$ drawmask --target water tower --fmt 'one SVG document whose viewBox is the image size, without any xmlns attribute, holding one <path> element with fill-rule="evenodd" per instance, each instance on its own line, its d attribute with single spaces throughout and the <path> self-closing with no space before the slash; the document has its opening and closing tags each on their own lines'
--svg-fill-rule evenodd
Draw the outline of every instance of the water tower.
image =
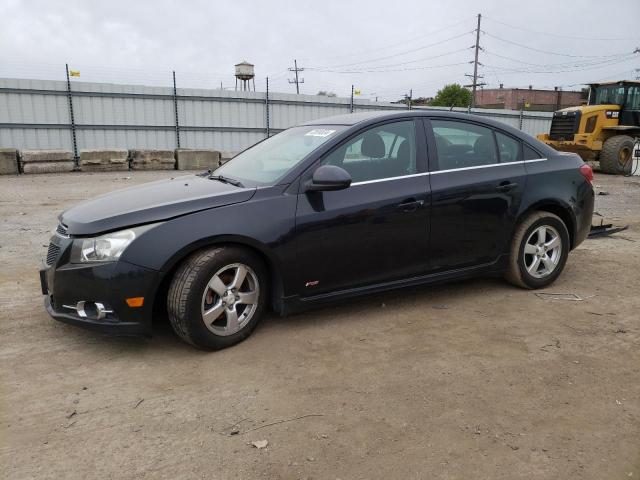
<svg viewBox="0 0 640 480">
<path fill-rule="evenodd" d="M 253 89 L 255 92 L 255 82 L 254 65 L 245 61 L 244 61 L 235 65 L 236 89 L 238 91 L 238 79 L 241 83 L 241 91 L 251 91 L 251 86 L 249 82 L 251 81 L 253 85 Z"/>
</svg>

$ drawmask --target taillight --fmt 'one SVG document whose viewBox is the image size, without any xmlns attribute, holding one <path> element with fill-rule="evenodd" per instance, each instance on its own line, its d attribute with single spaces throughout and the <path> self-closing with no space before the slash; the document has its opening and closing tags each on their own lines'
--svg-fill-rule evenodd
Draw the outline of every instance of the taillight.
<svg viewBox="0 0 640 480">
<path fill-rule="evenodd" d="M 586 164 L 584 164 L 579 168 L 580 172 L 588 182 L 590 184 L 592 184 L 593 180 L 593 171 L 590 165 Z"/>
</svg>

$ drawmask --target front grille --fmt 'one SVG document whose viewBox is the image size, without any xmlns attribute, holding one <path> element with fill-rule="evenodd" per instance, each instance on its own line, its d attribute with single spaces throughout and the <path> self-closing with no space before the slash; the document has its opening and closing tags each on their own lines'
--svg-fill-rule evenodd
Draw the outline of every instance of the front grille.
<svg viewBox="0 0 640 480">
<path fill-rule="evenodd" d="M 53 264 L 59 256 L 61 249 L 60 247 L 52 243 L 50 243 L 48 249 L 46 259 L 46 264 L 49 266 Z"/>
<path fill-rule="evenodd" d="M 572 141 L 576 132 L 579 120 L 579 115 L 576 114 L 562 115 L 555 114 L 552 120 L 549 137 L 553 140 L 565 140 Z"/>
<path fill-rule="evenodd" d="M 56 229 L 56 233 L 57 233 L 63 236 L 67 236 L 67 234 L 68 228 L 61 223 L 59 223 Z"/>
</svg>

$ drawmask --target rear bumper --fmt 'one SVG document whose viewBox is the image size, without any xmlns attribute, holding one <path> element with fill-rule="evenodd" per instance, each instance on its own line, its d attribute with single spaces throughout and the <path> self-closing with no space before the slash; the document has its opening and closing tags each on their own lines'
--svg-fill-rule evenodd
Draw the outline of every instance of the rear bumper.
<svg viewBox="0 0 640 480">
<path fill-rule="evenodd" d="M 581 244 L 587 237 L 591 228 L 594 209 L 595 196 L 594 191 L 592 186 L 585 181 L 583 186 L 579 187 L 578 194 L 579 200 L 574 208 L 574 210 L 576 221 L 576 229 L 572 248 L 574 248 Z"/>
<path fill-rule="evenodd" d="M 48 266 L 44 265 L 40 273 L 40 277 L 46 311 L 56 320 L 103 333 L 128 336 L 150 335 L 151 329 L 154 296 L 159 280 L 158 272 L 131 264 L 119 261 L 110 263 L 87 265 L 64 264 Z M 79 302 L 98 302 L 104 305 L 108 312 L 102 319 L 90 314 L 83 316 L 74 308 Z M 143 306 L 133 308 L 128 306 L 126 299 L 133 297 L 144 297 Z"/>
</svg>

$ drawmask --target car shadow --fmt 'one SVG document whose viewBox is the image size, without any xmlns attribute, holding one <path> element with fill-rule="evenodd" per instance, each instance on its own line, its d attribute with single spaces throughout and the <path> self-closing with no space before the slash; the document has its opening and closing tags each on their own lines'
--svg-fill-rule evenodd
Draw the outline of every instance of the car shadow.
<svg viewBox="0 0 640 480">
<path fill-rule="evenodd" d="M 315 306 L 304 311 L 283 317 L 271 311 L 267 313 L 250 337 L 254 338 L 262 333 L 273 333 L 282 334 L 281 330 L 295 326 L 321 325 L 325 326 L 344 321 L 346 317 L 370 313 L 373 309 L 386 308 L 405 308 L 417 303 L 436 309 L 445 309 L 454 308 L 457 302 L 465 298 L 468 293 L 498 294 L 506 289 L 512 288 L 501 279 L 489 277 L 483 277 L 442 284 L 406 287 L 374 294 L 348 299 L 337 300 L 327 304 Z M 198 350 L 180 339 L 174 332 L 165 314 L 154 318 L 151 337 L 126 337 L 101 334 L 69 326 L 65 335 L 72 335 L 79 343 L 90 344 L 92 348 L 102 351 L 116 349 L 119 353 L 130 354 L 141 353 L 150 350 L 155 351 L 159 349 L 172 352 L 194 352 L 207 353 Z"/>
</svg>

